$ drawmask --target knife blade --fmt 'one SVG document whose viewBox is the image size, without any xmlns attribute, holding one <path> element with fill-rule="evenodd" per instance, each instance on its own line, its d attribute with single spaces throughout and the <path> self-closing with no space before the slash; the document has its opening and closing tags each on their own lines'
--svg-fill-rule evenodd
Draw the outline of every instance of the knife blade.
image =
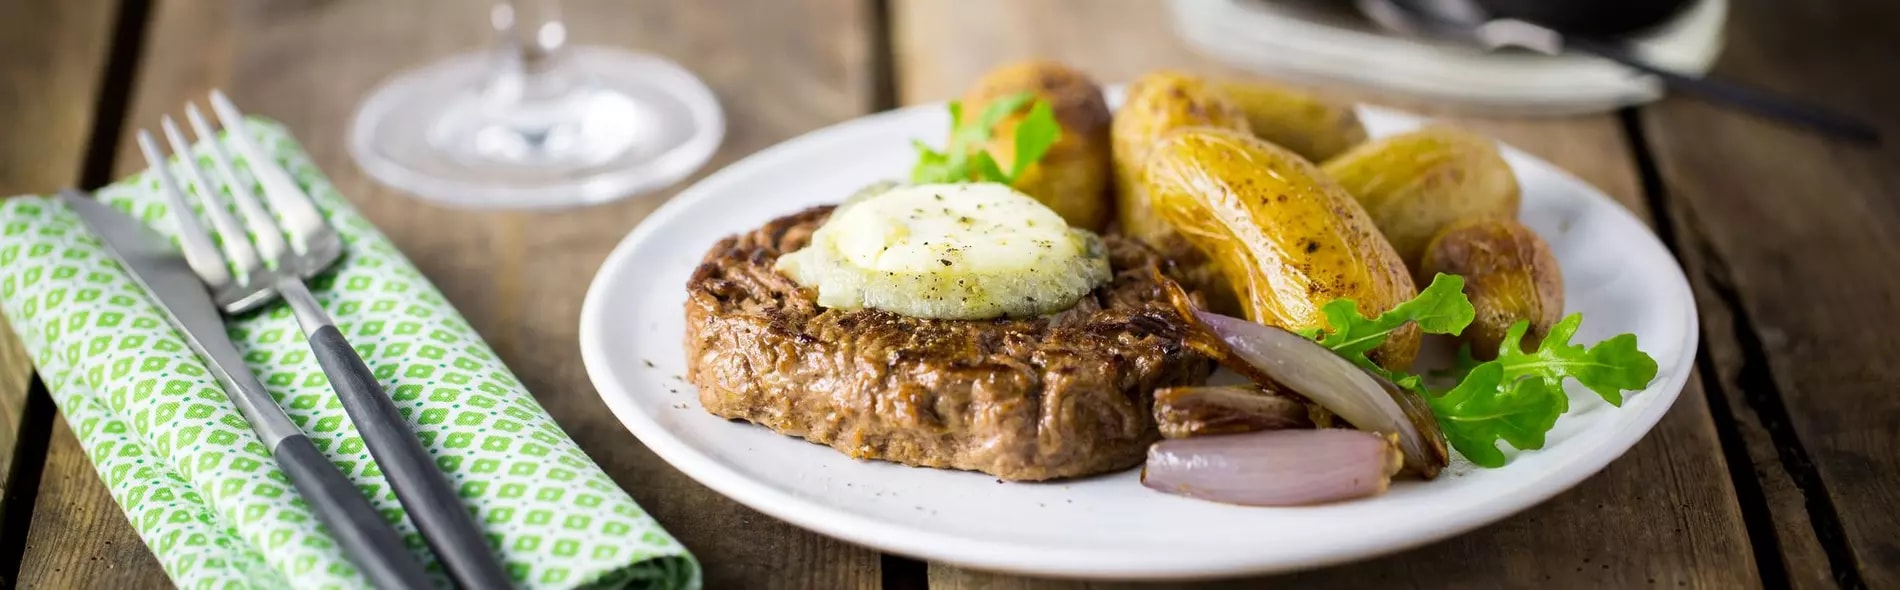
<svg viewBox="0 0 1900 590">
<path fill-rule="evenodd" d="M 400 536 L 341 471 L 320 452 L 276 403 L 248 366 L 227 334 L 223 318 L 208 290 L 170 241 L 132 217 L 78 191 L 67 188 L 58 196 L 105 245 L 106 249 L 149 294 L 200 357 L 313 511 L 371 583 L 380 588 L 418 588 L 433 585 L 419 561 L 404 547 Z"/>
<path fill-rule="evenodd" d="M 205 286 L 168 239 L 147 227 L 140 221 L 88 196 L 70 189 L 61 192 L 60 198 L 90 228 L 122 266 L 157 302 L 168 318 L 184 335 L 189 345 L 208 363 L 208 367 L 268 449 L 275 449 L 282 440 L 302 433 L 269 395 L 261 383 L 247 367 L 228 335 L 221 315 Z"/>
</svg>

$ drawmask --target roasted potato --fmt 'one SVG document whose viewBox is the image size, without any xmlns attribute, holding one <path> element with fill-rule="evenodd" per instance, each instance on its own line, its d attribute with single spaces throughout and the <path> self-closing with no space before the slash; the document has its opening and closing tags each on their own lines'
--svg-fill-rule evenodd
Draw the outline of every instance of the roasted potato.
<svg viewBox="0 0 1900 590">
<path fill-rule="evenodd" d="M 1367 140 L 1367 133 L 1351 106 L 1329 102 L 1299 90 L 1261 81 L 1247 80 L 1230 80 L 1217 83 L 1216 88 L 1242 110 L 1254 135 L 1286 148 L 1314 162 L 1322 162 Z"/>
<path fill-rule="evenodd" d="M 1528 320 L 1530 324 L 1522 343 L 1526 350 L 1534 350 L 1554 323 L 1560 320 L 1564 305 L 1561 273 L 1556 259 L 1546 244 L 1531 230 L 1515 220 L 1506 218 L 1479 218 L 1456 223 L 1435 237 L 1426 249 L 1421 270 L 1426 276 L 1442 273 L 1462 275 L 1466 281 L 1464 290 L 1476 310 L 1475 319 L 1460 337 L 1472 346 L 1474 356 L 1485 361 L 1495 357 L 1500 349 L 1500 342 L 1511 325 L 1520 320 Z"/>
<path fill-rule="evenodd" d="M 1219 129 L 1186 129 L 1167 136 L 1150 147 L 1139 180 L 1158 216 L 1174 227 L 1189 242 L 1210 257 L 1227 280 L 1237 288 L 1247 319 L 1295 331 L 1328 326 L 1320 307 L 1337 298 L 1354 298 L 1363 314 L 1373 317 L 1417 295 L 1403 264 L 1356 201 L 1309 162 L 1286 149 L 1242 132 Z M 1416 356 L 1420 335 L 1416 326 L 1406 326 L 1370 355 L 1374 361 L 1395 371 L 1408 368 Z"/>
<path fill-rule="evenodd" d="M 1184 128 L 1205 127 L 1249 131 L 1245 113 L 1201 78 L 1181 73 L 1164 71 L 1146 74 L 1131 84 L 1112 124 L 1113 165 L 1115 172 L 1116 212 L 1122 232 L 1151 246 L 1175 264 L 1177 278 L 1189 287 L 1203 294 L 1211 309 L 1225 313 L 1237 313 L 1240 308 L 1236 293 L 1210 261 L 1178 234 L 1173 227 L 1155 215 L 1138 179 L 1143 157 L 1153 143 L 1167 133 Z"/>
<path fill-rule="evenodd" d="M 1099 86 L 1087 76 L 1067 66 L 1052 61 L 1029 61 L 998 67 L 976 82 L 961 98 L 966 113 L 981 113 L 990 101 L 1023 92 L 1032 92 L 1037 100 L 1048 102 L 1060 127 L 1060 138 L 1039 161 L 1027 167 L 1012 183 L 1014 187 L 1050 207 L 1074 227 L 1103 232 L 1114 213 L 1110 189 L 1110 114 Z M 1014 128 L 1028 112 L 1027 107 L 998 124 L 986 149 L 998 162 L 1007 163 L 1014 160 Z"/>
<path fill-rule="evenodd" d="M 1370 141 L 1325 162 L 1321 169 L 1357 199 L 1411 270 L 1417 270 L 1428 242 L 1448 225 L 1461 220 L 1477 218 L 1516 218 L 1520 200 L 1520 189 L 1513 172 L 1500 155 L 1492 139 L 1449 127 L 1431 127 Z"/>
</svg>

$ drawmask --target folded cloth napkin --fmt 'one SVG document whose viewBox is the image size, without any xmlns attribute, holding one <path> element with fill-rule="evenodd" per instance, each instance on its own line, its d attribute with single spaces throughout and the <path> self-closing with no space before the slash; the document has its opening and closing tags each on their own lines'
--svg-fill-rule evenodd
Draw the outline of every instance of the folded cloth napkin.
<svg viewBox="0 0 1900 590">
<path fill-rule="evenodd" d="M 365 582 L 300 499 L 217 383 L 152 301 L 72 212 L 51 198 L 19 197 L 0 202 L 0 309 L 25 344 L 57 404 L 128 519 L 177 585 L 188 588 L 355 588 Z M 480 522 L 516 582 L 523 587 L 698 587 L 698 563 L 573 443 L 434 287 L 330 186 L 280 124 L 253 119 L 250 132 L 301 184 L 340 232 L 348 250 L 333 270 L 312 282 L 312 289 L 382 383 Z M 288 308 L 279 304 L 229 322 L 229 332 L 251 368 L 312 441 L 371 498 L 439 577 L 440 570 L 377 469 L 304 341 Z M 155 181 L 142 173 L 99 191 L 97 197 L 169 234 L 172 226 Z"/>
</svg>

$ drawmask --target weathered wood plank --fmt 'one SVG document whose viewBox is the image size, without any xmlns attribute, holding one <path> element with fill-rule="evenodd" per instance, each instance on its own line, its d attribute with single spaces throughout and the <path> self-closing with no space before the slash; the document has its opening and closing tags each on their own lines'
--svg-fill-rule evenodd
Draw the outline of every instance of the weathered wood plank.
<svg viewBox="0 0 1900 590">
<path fill-rule="evenodd" d="M 1900 282 L 1890 270 L 1900 259 L 1900 239 L 1891 227 L 1900 217 L 1900 141 L 1900 85 L 1890 73 L 1900 60 L 1900 42 L 1893 35 L 1900 8 L 1891 2 L 1734 3 L 1718 73 L 1860 114 L 1883 131 L 1886 143 L 1876 148 L 1843 144 L 1698 102 L 1674 99 L 1644 113 L 1643 126 L 1654 152 L 1676 232 L 1706 317 L 1737 318 L 1728 324 L 1711 320 L 1706 344 L 1728 408 L 1732 409 L 1769 501 L 1778 540 L 1818 535 L 1822 552 L 1787 553 L 1786 568 L 1803 585 L 1900 586 L 1900 454 L 1900 396 L 1900 370 L 1891 361 L 1900 350 L 1885 321 L 1900 305 Z"/>
<path fill-rule="evenodd" d="M 1704 395 L 1694 378 L 1677 403 L 1649 437 L 1599 475 L 1543 505 L 1471 534 L 1383 559 L 1283 577 L 1232 582 L 1238 588 L 1265 584 L 1320 587 L 1446 586 L 1511 587 L 1552 584 L 1568 587 L 1625 587 L 1641 585 L 1730 588 L 1759 585 L 1749 546 Z M 1155 68 L 1172 68 L 1226 76 L 1238 73 L 1189 52 L 1174 36 L 1162 3 L 1049 0 L 1026 2 L 903 0 L 894 5 L 898 97 L 906 104 L 952 97 L 989 67 L 1014 59 L 1045 56 L 1077 65 L 1105 83 L 1126 81 Z M 1634 161 L 1617 118 L 1608 115 L 1554 120 L 1513 120 L 1458 116 L 1448 118 L 1548 159 L 1598 186 L 1641 214 L 1646 212 Z M 1062 588 L 1082 585 L 1003 576 L 932 564 L 933 588 Z M 1430 106 L 1331 87 L 1324 92 L 1430 113 Z"/>
<path fill-rule="evenodd" d="M 90 468 L 90 461 L 68 426 L 62 421 L 55 426 L 47 465 L 78 466 L 85 469 L 50 469 L 42 479 L 28 546 L 29 559 L 22 560 L 19 578 L 20 588 L 138 588 L 164 584 L 164 575 L 157 560 L 134 534 L 104 485 Z M 48 550 L 65 546 L 68 550 Z M 83 546 L 83 551 L 69 550 Z M 76 546 L 74 540 L 85 540 Z"/>
<path fill-rule="evenodd" d="M 0 198 L 19 194 L 42 193 L 80 183 L 104 65 L 108 58 L 117 4 L 115 0 L 77 0 L 65 2 L 11 2 L 0 4 L 0 127 L 7 139 L 0 142 Z M 50 424 L 22 424 L 28 387 L 33 371 L 28 355 L 4 319 L 0 316 L 0 521 L 6 520 L 6 498 L 34 491 L 8 489 L 20 436 L 45 441 Z M 9 538 L 0 547 L 10 547 L 23 538 L 27 522 L 0 522 L 0 530 Z M 40 441 L 28 446 L 41 450 Z"/>
<path fill-rule="evenodd" d="M 503 230 L 516 245 L 514 255 L 499 273 L 508 321 L 492 332 L 520 352 L 507 358 L 555 416 L 613 474 L 702 558 L 708 569 L 708 587 L 872 588 L 880 584 L 881 570 L 877 553 L 795 528 L 741 506 L 690 481 L 644 449 L 607 412 L 593 392 L 577 353 L 581 294 L 613 244 L 665 199 L 649 198 L 578 211 L 511 217 Z M 668 55 L 702 75 L 721 98 L 728 118 L 728 135 L 721 153 L 705 168 L 707 172 L 802 132 L 864 114 L 873 108 L 868 3 L 851 0 L 780 1 L 776 0 L 723 0 L 708 2 L 656 4 L 596 25 L 603 31 L 638 31 L 623 37 L 632 44 Z M 679 255 L 697 257 L 702 253 L 688 250 Z"/>
<path fill-rule="evenodd" d="M 79 0 L 62 2 L 11 2 L 0 6 L 0 128 L 6 129 L 8 140 L 0 143 L 0 195 L 49 192 L 78 181 L 86 153 L 103 69 L 107 59 L 118 3 L 111 0 Z"/>
<path fill-rule="evenodd" d="M 375 184 L 358 170 L 347 154 L 344 130 L 361 98 L 382 78 L 441 57 L 486 47 L 488 4 L 442 0 L 394 3 L 365 1 L 344 2 L 158 3 L 128 125 L 147 126 L 219 86 L 250 112 L 284 121 L 341 190 L 423 270 L 495 348 L 570 434 L 706 565 L 708 587 L 868 588 L 880 582 L 879 557 L 873 552 L 804 531 L 752 511 L 704 488 L 660 461 L 623 429 L 596 397 L 578 359 L 578 308 L 595 268 L 615 243 L 669 194 L 574 211 L 546 213 L 473 212 L 436 207 Z M 728 137 L 710 169 L 812 128 L 863 114 L 870 109 L 868 6 L 854 0 L 723 0 L 685 4 L 597 0 L 564 2 L 570 39 L 657 52 L 699 73 L 721 98 L 728 115 Z M 89 554 L 106 543 L 139 543 L 122 522 L 116 529 L 50 539 L 34 551 Z M 135 149 L 126 142 L 119 149 L 121 173 L 139 167 Z M 60 588 L 75 578 L 57 578 L 48 584 Z"/>
<path fill-rule="evenodd" d="M 1750 404 L 1736 405 L 1734 393 L 1742 391 L 1740 371 L 1723 369 L 1742 365 L 1741 347 L 1737 343 L 1737 321 L 1732 304 L 1704 288 L 1702 246 L 1690 242 L 1679 249 L 1684 266 L 1690 271 L 1702 323 L 1703 349 L 1699 359 L 1703 382 L 1712 392 L 1711 415 L 1729 430 L 1731 475 L 1740 491 L 1753 486 L 1753 492 L 1743 494 L 1752 537 L 1766 573 L 1777 565 L 1793 589 L 1837 588 L 1830 562 L 1808 514 L 1805 493 L 1788 470 L 1781 467 L 1778 452 L 1762 415 Z M 1770 553 L 1778 555 L 1778 563 L 1766 563 Z"/>
</svg>

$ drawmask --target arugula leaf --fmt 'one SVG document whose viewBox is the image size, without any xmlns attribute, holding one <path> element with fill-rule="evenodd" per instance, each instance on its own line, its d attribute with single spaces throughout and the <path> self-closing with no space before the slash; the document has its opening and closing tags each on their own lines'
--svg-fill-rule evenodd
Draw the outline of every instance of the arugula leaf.
<svg viewBox="0 0 1900 590">
<path fill-rule="evenodd" d="M 1445 372 L 1458 379 L 1458 386 L 1439 394 L 1427 388 L 1419 376 L 1382 369 L 1365 355 L 1385 342 L 1390 333 L 1412 322 L 1428 333 L 1459 335 L 1473 319 L 1476 312 L 1462 291 L 1464 280 L 1456 275 L 1439 274 L 1418 296 L 1370 320 L 1360 314 L 1354 301 L 1342 298 L 1329 302 L 1320 308 L 1332 330 L 1305 334 L 1357 364 L 1425 397 L 1450 445 L 1481 467 L 1501 467 L 1507 460 L 1496 444 L 1499 439 L 1522 451 L 1543 448 L 1547 432 L 1570 407 L 1563 381 L 1572 378 L 1613 405 L 1622 404 L 1622 391 L 1643 389 L 1655 377 L 1658 368 L 1655 360 L 1638 349 L 1634 334 L 1620 334 L 1589 348 L 1569 343 L 1582 322 L 1581 314 L 1570 314 L 1554 325 L 1535 351 L 1524 352 L 1521 344 L 1530 324 L 1522 320 L 1508 329 L 1495 360 L 1478 362 L 1467 347 L 1460 348 L 1454 369 Z"/>
<path fill-rule="evenodd" d="M 912 138 L 912 146 L 918 153 L 918 159 L 912 170 L 912 182 L 919 184 L 941 182 L 946 178 L 967 177 L 967 152 L 953 149 L 961 143 L 958 130 L 962 129 L 963 111 L 960 101 L 951 100 L 947 105 L 951 120 L 952 138 L 944 152 L 937 152 L 921 140 Z"/>
<path fill-rule="evenodd" d="M 1574 379 L 1614 406 L 1620 406 L 1623 400 L 1621 391 L 1643 389 L 1655 376 L 1659 367 L 1655 360 L 1637 348 L 1635 334 L 1621 334 L 1601 342 L 1589 349 L 1568 343 L 1582 322 L 1581 314 L 1572 313 L 1553 325 L 1537 350 L 1527 353 L 1522 351 L 1520 342 L 1528 327 L 1528 323 L 1521 321 L 1511 327 L 1501 342 L 1497 363 L 1502 364 L 1507 375 L 1540 379 L 1560 391 L 1565 376 Z"/>
<path fill-rule="evenodd" d="M 949 163 L 947 155 L 933 150 L 920 140 L 913 139 L 912 143 L 918 154 L 918 160 L 913 166 L 911 175 L 914 182 L 927 182 L 921 179 L 936 177 L 942 175 Z"/>
<path fill-rule="evenodd" d="M 1506 458 L 1494 443 L 1501 438 L 1517 449 L 1540 449 L 1545 443 L 1545 435 L 1567 409 L 1567 399 L 1560 387 L 1553 390 L 1543 380 L 1514 378 L 1503 365 L 1494 361 L 1481 364 L 1472 370 L 1459 385 L 1441 396 L 1430 398 L 1428 402 L 1450 444 L 1473 463 L 1486 467 L 1501 467 Z"/>
<path fill-rule="evenodd" d="M 913 146 L 918 153 L 918 161 L 913 165 L 911 180 L 916 184 L 971 182 L 969 181 L 1011 183 L 1030 165 L 1040 159 L 1059 138 L 1060 128 L 1047 101 L 1037 101 L 1026 116 L 1015 126 L 1011 140 L 1016 152 L 1010 170 L 1006 173 L 985 148 L 999 123 L 1035 99 L 1032 93 L 1022 92 L 998 98 L 987 105 L 974 121 L 966 121 L 962 103 L 950 101 L 951 131 L 948 143 L 942 152 L 935 151 L 921 141 L 913 140 Z"/>
<path fill-rule="evenodd" d="M 1052 108 L 1047 101 L 1040 101 L 1033 106 L 1028 114 L 1016 129 L 1013 140 L 1014 154 L 1010 175 L 1012 179 L 1020 177 L 1028 167 L 1041 159 L 1060 137 L 1060 126 L 1054 117 Z"/>
<path fill-rule="evenodd" d="M 1002 183 L 1007 184 L 1012 181 L 1011 177 L 1002 172 L 991 155 L 985 151 L 978 151 L 973 156 L 976 168 L 975 173 L 976 180 Z"/>
<path fill-rule="evenodd" d="M 1331 329 L 1322 333 L 1316 329 L 1305 334 L 1360 366 L 1386 376 L 1402 386 L 1417 390 L 1421 387 L 1416 383 L 1408 386 L 1405 381 L 1417 381 L 1417 377 L 1387 371 L 1373 363 L 1365 354 L 1383 344 L 1391 333 L 1410 323 L 1416 323 L 1423 332 L 1435 334 L 1458 334 L 1475 318 L 1475 310 L 1463 291 L 1464 279 L 1457 275 L 1438 273 L 1429 286 L 1412 299 L 1400 304 L 1372 319 L 1365 318 L 1358 310 L 1357 302 L 1349 298 L 1335 299 L 1322 306 L 1321 311 Z"/>
<path fill-rule="evenodd" d="M 1433 370 L 1428 373 L 1432 378 L 1454 383 L 1461 382 L 1474 368 L 1483 363 L 1476 359 L 1471 350 L 1470 343 L 1459 345 L 1456 351 L 1452 366 L 1447 368 Z"/>
<path fill-rule="evenodd" d="M 1469 367 L 1457 388 L 1427 400 L 1451 445 L 1473 462 L 1484 467 L 1501 467 L 1505 461 L 1495 442 L 1500 439 L 1518 449 L 1531 450 L 1543 447 L 1545 434 L 1569 407 L 1569 398 L 1562 386 L 1566 378 L 1575 379 L 1613 405 L 1621 406 L 1623 390 L 1643 389 L 1656 375 L 1657 363 L 1637 348 L 1634 334 L 1620 334 L 1588 349 L 1568 343 L 1581 322 L 1581 314 L 1570 314 L 1554 325 L 1535 352 L 1522 352 L 1521 340 L 1528 329 L 1528 321 L 1519 321 L 1506 331 L 1497 359 L 1473 365 L 1468 349 L 1461 350 L 1459 364 Z"/>
<path fill-rule="evenodd" d="M 999 98 L 987 105 L 975 125 L 957 128 L 956 132 L 970 135 L 972 139 L 979 138 L 986 140 L 990 137 L 995 127 L 1004 119 L 1030 102 L 1035 97 L 1029 92 L 1020 92 Z"/>
</svg>

